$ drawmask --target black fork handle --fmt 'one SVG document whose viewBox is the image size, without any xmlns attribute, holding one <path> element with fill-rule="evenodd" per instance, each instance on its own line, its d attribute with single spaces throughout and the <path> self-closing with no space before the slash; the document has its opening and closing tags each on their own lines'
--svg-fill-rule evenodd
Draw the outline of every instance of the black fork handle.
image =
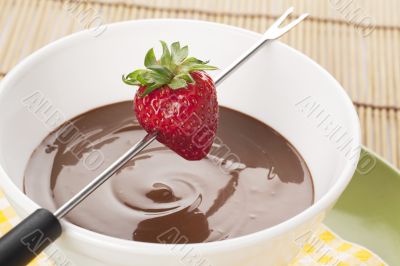
<svg viewBox="0 0 400 266">
<path fill-rule="evenodd" d="M 56 240 L 61 235 L 62 231 L 61 225 L 58 219 L 49 211 L 45 209 L 39 209 L 30 215 L 0 239 L 0 265 L 15 266 L 25 266 L 44 250 L 48 246 Z"/>
</svg>

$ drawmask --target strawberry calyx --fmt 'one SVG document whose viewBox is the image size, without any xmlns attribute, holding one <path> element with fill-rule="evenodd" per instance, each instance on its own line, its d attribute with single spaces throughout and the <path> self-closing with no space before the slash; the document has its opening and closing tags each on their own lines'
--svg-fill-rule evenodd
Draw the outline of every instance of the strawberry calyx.
<svg viewBox="0 0 400 266">
<path fill-rule="evenodd" d="M 190 73 L 193 71 L 206 70 L 214 70 L 218 68 L 216 67 L 208 65 L 208 61 L 203 61 L 193 57 L 188 57 L 188 46 L 181 47 L 179 42 L 175 42 L 171 44 L 170 49 L 164 41 L 160 41 L 161 43 L 163 52 L 161 58 L 157 60 L 155 54 L 153 47 L 146 54 L 144 62 L 146 69 L 139 69 L 132 72 L 127 75 L 122 77 L 123 82 L 129 85 L 140 86 L 145 86 L 146 88 L 141 96 L 143 97 L 155 90 L 165 85 L 174 90 L 185 88 L 187 87 L 188 83 L 193 84 L 195 82 Z"/>
</svg>

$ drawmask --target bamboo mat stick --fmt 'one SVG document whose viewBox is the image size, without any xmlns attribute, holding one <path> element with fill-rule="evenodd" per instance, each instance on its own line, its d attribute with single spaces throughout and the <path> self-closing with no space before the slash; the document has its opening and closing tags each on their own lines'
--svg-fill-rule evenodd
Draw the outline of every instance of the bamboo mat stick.
<svg viewBox="0 0 400 266">
<path fill-rule="evenodd" d="M 348 71 L 346 71 L 347 74 L 346 79 L 348 79 L 348 88 L 350 92 L 350 97 L 354 100 L 359 100 L 357 91 L 361 89 L 357 83 L 357 79 L 356 77 L 361 75 L 360 71 L 362 71 L 358 64 L 359 54 L 356 49 L 355 42 L 355 36 L 353 28 L 345 27 L 345 33 L 348 37 L 348 43 L 343 43 L 344 47 L 341 48 L 345 50 L 347 45 L 348 47 L 346 56 L 348 61 L 347 64 L 349 67 Z"/>
<path fill-rule="evenodd" d="M 6 53 L 7 47 L 8 49 L 7 45 L 9 41 L 9 37 L 12 33 L 11 29 L 14 23 L 15 18 L 17 14 L 15 6 L 16 4 L 20 6 L 21 2 L 7 1 L 7 5 L 5 5 L 4 10 L 0 10 L 0 23 L 1 29 L 0 27 L 1 32 L 0 53 L 0 68 L 5 69 L 3 64 L 4 56 Z"/>
<path fill-rule="evenodd" d="M 11 31 L 11 26 L 13 19 L 13 17 L 17 15 L 17 12 L 12 12 L 13 6 L 13 1 L 6 1 L 6 3 L 3 9 L 0 9 L 1 16 L 0 17 L 0 28 L 1 32 L 0 47 L 0 72 L 1 74 L 0 79 L 2 78 L 3 72 L 4 74 L 7 70 L 2 62 L 3 62 L 3 58 L 6 52 L 7 52 L 6 45 L 8 41 L 8 37 Z M 1 2 L 4 4 L 4 1 Z"/>
<path fill-rule="evenodd" d="M 62 37 L 71 33 L 70 29 L 70 25 L 76 17 L 74 13 L 77 7 L 73 4 L 69 2 L 63 2 L 53 1 L 52 7 L 47 11 L 51 13 L 48 18 L 48 20 L 44 23 L 50 23 L 54 25 L 52 30 L 48 32 L 45 32 L 43 37 L 47 40 L 54 40 Z"/>
<path fill-rule="evenodd" d="M 130 20 L 130 12 L 131 8 L 123 8 L 122 6 L 122 10 L 121 19 L 123 21 Z"/>
<path fill-rule="evenodd" d="M 21 21 L 21 25 L 20 30 L 16 38 L 15 44 L 13 46 L 13 50 L 15 51 L 15 55 L 9 59 L 9 64 L 10 68 L 18 63 L 24 56 L 23 52 L 25 44 L 28 42 L 30 34 L 29 34 L 32 30 L 31 25 L 32 27 L 32 22 L 37 9 L 37 2 L 36 0 L 27 1 L 31 4 L 27 6 L 27 12 L 25 16 Z"/>
<path fill-rule="evenodd" d="M 43 26 L 46 30 L 41 34 L 42 41 L 39 42 L 39 48 L 45 42 L 49 42 L 60 38 L 73 32 L 69 31 L 70 21 L 74 20 L 73 10 L 74 6 L 70 5 L 67 5 L 67 2 L 52 1 L 51 6 L 45 11 L 47 12 L 46 19 L 42 22 Z M 50 27 L 47 25 L 53 25 Z M 47 2 L 49 0 L 44 0 Z"/>
<path fill-rule="evenodd" d="M 394 97 L 393 95 L 395 106 L 399 106 L 400 102 L 400 91 L 399 93 L 400 87 L 400 53 L 398 48 L 400 44 L 400 34 L 397 30 L 396 33 L 393 29 L 392 34 L 394 37 L 394 42 L 392 43 L 392 47 L 391 51 L 393 52 L 393 58 L 392 56 L 394 73 L 395 73 L 393 81 L 393 91 Z M 396 162 L 397 166 L 400 166 L 400 113 L 400 109 L 397 109 L 394 113 L 395 118 L 391 118 L 395 121 L 394 126 L 396 133 L 394 133 L 397 137 L 392 136 L 395 140 L 392 143 L 395 153 Z"/>
<path fill-rule="evenodd" d="M 0 29 L 2 29 L 1 34 L 2 41 L 3 40 L 5 40 L 4 32 L 3 30 L 10 19 L 10 10 L 12 7 L 12 1 L 0 1 Z M 1 46 L 1 41 L 0 43 L 0 48 Z"/>
<path fill-rule="evenodd" d="M 325 34 L 325 27 L 323 23 L 319 23 L 315 22 L 315 26 L 316 30 L 315 31 L 314 42 L 314 46 L 317 52 L 316 56 L 316 60 L 324 67 L 326 64 L 326 54 L 324 50 L 320 48 L 322 47 L 326 47 L 325 44 L 325 39 L 326 41 Z M 318 12 L 323 12 L 321 9 L 321 5 L 319 5 L 319 8 L 315 11 Z"/>
<path fill-rule="evenodd" d="M 394 85 L 394 89 L 396 101 L 396 106 L 399 106 L 400 102 L 400 52 L 398 47 L 400 47 L 400 32 L 398 31 L 393 31 L 394 38 L 393 39 L 393 43 L 394 49 L 392 50 L 394 54 L 393 58 L 394 62 L 394 68 L 393 70 L 395 74 Z M 395 144 L 397 149 L 397 166 L 400 166 L 400 149 L 399 145 L 400 141 L 400 112 L 398 108 L 396 111 L 396 125 L 395 125 L 397 133 L 397 137 L 396 138 L 397 140 Z"/>
<path fill-rule="evenodd" d="M 38 27 L 38 29 L 33 40 L 32 39 L 32 44 L 33 50 L 35 50 L 39 48 L 44 44 L 46 43 L 46 34 L 49 30 L 47 26 L 48 25 L 52 25 L 51 23 L 51 19 L 52 15 L 55 15 L 51 12 L 54 8 L 53 4 L 55 3 L 49 3 L 48 1 L 44 0 L 43 2 L 45 3 L 44 12 L 43 10 L 44 15 L 43 16 L 39 18 Z"/>
<path fill-rule="evenodd" d="M 1 23 L 5 21 L 9 18 L 5 15 L 7 13 L 2 12 L 5 8 L 9 2 L 10 1 L 0 1 L 0 15 L 1 13 L 0 20 L 0 27 L 1 27 L 3 23 Z"/>
<path fill-rule="evenodd" d="M 317 48 L 320 52 L 319 56 L 319 61 L 323 67 L 327 69 L 328 63 L 328 55 L 326 50 L 328 45 L 327 43 L 328 41 L 326 35 L 327 30 L 326 29 L 326 23 L 317 23 L 319 29 L 318 34 L 319 35 L 315 37 L 319 40 Z M 318 12 L 322 11 L 320 10 L 322 9 L 318 9 Z M 324 47 L 322 50 L 321 47 Z"/>
<path fill-rule="evenodd" d="M 122 8 L 124 8 L 120 5 L 112 5 L 114 6 L 110 7 L 111 10 L 110 15 L 108 19 L 109 24 L 110 23 L 113 23 L 119 20 L 120 10 Z"/>
<path fill-rule="evenodd" d="M 400 36 L 399 31 L 392 29 L 388 33 L 388 40 L 387 45 L 388 45 L 387 49 L 389 52 L 388 56 L 390 69 L 393 69 L 393 78 L 390 79 L 390 83 L 391 93 L 389 97 L 392 99 L 391 104 L 393 106 L 400 106 L 400 65 L 400 54 L 399 50 L 400 40 Z M 395 165 L 400 166 L 400 118 L 399 120 L 400 114 L 399 109 L 393 110 L 389 113 L 390 118 L 390 124 L 392 125 L 391 136 L 391 144 L 393 157 L 393 161 Z M 392 4 L 396 7 L 391 9 L 390 16 L 396 20 L 394 23 L 400 24 L 397 13 L 400 7 L 399 1 L 393 1 Z"/>
<path fill-rule="evenodd" d="M 49 3 L 45 0 L 42 1 L 43 5 L 43 13 L 38 18 L 37 25 L 34 31 L 33 37 L 32 38 L 29 43 L 29 47 L 28 45 L 30 51 L 34 51 L 38 49 L 44 42 L 45 41 L 41 39 L 42 34 L 46 31 L 46 22 L 49 18 L 51 15 L 49 11 L 52 6 L 51 3 Z"/>
<path fill-rule="evenodd" d="M 243 28 L 246 28 L 254 31 L 255 29 L 253 22 L 257 18 L 249 16 L 250 17 L 243 17 Z M 239 10 L 245 10 L 249 5 L 242 1 L 240 1 L 239 4 Z M 253 0 L 253 4 L 252 5 L 256 7 L 258 5 L 258 1 L 255 1 Z"/>
<path fill-rule="evenodd" d="M 227 24 L 231 24 L 229 19 L 230 19 L 230 15 L 229 17 L 226 13 L 224 13 L 223 18 L 223 23 Z M 224 2 L 225 6 L 229 6 L 229 3 L 225 1 Z"/>
<path fill-rule="evenodd" d="M 380 35 L 379 36 L 379 50 L 383 52 L 380 57 L 380 71 L 381 75 L 380 82 L 380 89 L 382 92 L 381 96 L 382 100 L 381 105 L 386 106 L 390 105 L 390 101 L 388 98 L 390 87 L 388 81 L 391 77 L 391 72 L 390 74 L 388 70 L 386 65 L 389 60 L 387 56 L 388 52 L 386 48 L 386 36 L 385 31 L 379 31 Z M 390 132 L 392 128 L 388 122 L 389 115 L 387 108 L 382 108 L 380 116 L 380 123 L 382 135 L 381 140 L 382 150 L 381 154 L 391 162 L 392 162 L 392 153 L 389 147 L 390 143 Z"/>
<path fill-rule="evenodd" d="M 137 8 L 133 6 L 132 7 L 127 9 L 127 18 L 128 20 L 132 20 L 136 19 L 138 12 Z"/>
<path fill-rule="evenodd" d="M 123 13 L 122 17 L 123 15 L 122 19 L 123 21 L 128 20 L 130 20 L 131 8 L 123 8 Z M 103 23 L 107 23 L 106 21 Z"/>
<path fill-rule="evenodd" d="M 45 1 L 44 0 L 40 0 L 35 2 L 37 3 L 36 7 L 37 7 L 36 15 L 33 20 L 34 21 L 30 21 L 30 25 L 27 26 L 32 29 L 31 30 L 31 35 L 28 42 L 27 40 L 25 43 L 25 50 L 24 55 L 28 55 L 30 52 L 34 50 L 33 46 L 35 37 L 38 34 L 37 30 L 39 27 L 40 23 L 44 16 L 45 5 Z"/>
<path fill-rule="evenodd" d="M 123 10 L 126 9 L 122 6 L 124 5 L 118 5 L 112 8 L 116 9 L 115 10 L 115 12 L 114 12 L 112 17 L 111 18 L 110 23 L 114 23 L 118 21 L 122 20 Z"/>
<path fill-rule="evenodd" d="M 371 91 L 370 98 L 368 102 L 372 105 L 375 100 L 378 105 L 382 102 L 381 99 L 381 93 L 383 93 L 379 91 L 379 67 L 378 69 L 379 61 L 378 45 L 379 39 L 378 40 L 379 35 L 375 33 L 372 37 L 373 41 L 373 66 L 374 76 L 373 83 L 371 87 Z M 371 108 L 372 110 L 373 128 L 374 148 L 378 153 L 382 154 L 382 149 L 381 142 L 382 134 L 380 126 L 380 110 L 377 108 Z"/>
<path fill-rule="evenodd" d="M 18 40 L 19 34 L 22 30 L 22 26 L 24 18 L 27 16 L 30 5 L 35 2 L 33 1 L 22 1 L 21 6 L 22 4 L 21 10 L 18 16 L 16 16 L 16 22 L 13 28 L 12 29 L 12 33 L 10 39 L 10 41 L 6 49 L 7 49 L 11 50 L 7 53 L 2 61 L 6 69 L 10 69 L 12 67 L 11 62 L 12 58 L 14 57 L 18 57 L 17 50 Z"/>
<path fill-rule="evenodd" d="M 264 29 L 268 27 L 266 25 L 264 28 L 262 27 L 264 20 L 260 17 L 253 19 L 253 30 L 258 32 L 262 32 L 263 28 Z M 268 12 L 268 11 L 265 4 L 266 2 L 267 1 L 257 0 L 257 6 L 258 6 L 260 11 L 263 12 Z M 282 41 L 286 42 L 286 39 L 282 39 Z"/>
<path fill-rule="evenodd" d="M 24 5 L 24 1 L 23 0 L 19 0 L 14 2 L 15 3 L 12 9 L 13 13 L 13 15 L 11 18 L 10 26 L 7 37 L 5 35 L 6 40 L 5 44 L 0 51 L 0 60 L 3 69 L 7 70 L 9 69 L 6 63 L 7 58 L 10 53 L 13 53 L 13 50 L 11 48 L 11 44 L 13 41 L 14 37 L 17 33 L 15 30 L 16 27 L 18 27 L 19 22 L 22 18 L 20 14 L 24 12 L 26 8 L 26 1 Z M 21 8 L 21 13 L 19 11 Z"/>
<path fill-rule="evenodd" d="M 348 91 L 348 87 L 346 86 L 346 82 L 343 76 L 343 72 L 341 72 L 345 69 L 343 66 L 345 62 L 344 63 L 343 52 L 344 52 L 341 45 L 344 41 L 344 37 L 341 33 L 341 29 L 343 25 L 339 25 L 335 26 L 332 25 L 333 35 L 334 46 L 332 47 L 334 48 L 333 55 L 334 55 L 332 59 L 334 64 L 334 72 L 333 72 L 336 78 L 340 81 L 342 86 Z"/>
<path fill-rule="evenodd" d="M 115 17 L 116 9 L 114 8 L 107 7 L 106 9 L 105 7 L 105 12 L 103 14 L 104 17 L 107 22 L 110 23 L 112 22 L 114 17 Z M 136 13 L 139 19 L 140 15 L 139 12 L 134 12 L 134 14 Z M 137 9 L 135 8 L 130 8 L 135 10 Z"/>
<path fill-rule="evenodd" d="M 380 31 L 376 31 L 371 35 L 372 43 L 372 51 L 373 59 L 372 64 L 374 76 L 373 82 L 371 87 L 371 91 L 370 98 L 368 102 L 372 104 L 382 105 L 382 94 L 384 94 L 384 89 L 380 85 L 381 78 L 380 67 L 380 62 L 381 54 L 379 53 Z M 383 111 L 377 108 L 373 108 L 372 112 L 373 120 L 373 132 L 372 132 L 374 139 L 374 149 L 380 154 L 384 153 L 383 149 L 382 144 L 383 133 L 381 129 L 381 112 Z M 377 16 L 379 16 L 380 5 L 379 2 L 375 1 L 372 6 L 376 11 Z"/>
<path fill-rule="evenodd" d="M 222 23 L 224 23 L 224 15 L 222 13 L 218 13 L 215 18 L 215 22 Z M 222 1 L 217 1 L 218 5 L 217 9 L 223 9 L 224 2 Z"/>
<path fill-rule="evenodd" d="M 365 93 L 365 97 L 364 102 L 368 104 L 371 102 L 372 98 L 372 88 L 374 80 L 373 57 L 374 49 L 373 51 L 372 42 L 372 36 L 370 36 L 367 41 L 366 44 L 366 49 L 368 49 L 367 61 L 365 62 L 366 66 L 368 69 L 368 75 L 371 79 L 367 84 Z M 373 145 L 374 145 L 373 141 L 374 129 L 372 123 L 372 111 L 370 107 L 365 107 L 365 132 L 367 132 L 365 142 L 366 140 L 366 145 L 370 147 L 375 148 Z"/>
</svg>

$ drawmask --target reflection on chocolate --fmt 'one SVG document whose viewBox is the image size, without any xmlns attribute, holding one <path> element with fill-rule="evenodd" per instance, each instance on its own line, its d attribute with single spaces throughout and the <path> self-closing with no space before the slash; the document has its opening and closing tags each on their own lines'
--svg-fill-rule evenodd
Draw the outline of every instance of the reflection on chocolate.
<svg viewBox="0 0 400 266">
<path fill-rule="evenodd" d="M 210 230 L 207 218 L 209 218 L 198 209 L 191 209 L 188 207 L 177 212 L 154 218 L 146 219 L 140 222 L 133 234 L 132 239 L 137 241 L 152 242 L 156 243 L 161 241 L 161 237 L 172 228 L 179 228 L 179 235 L 184 236 L 190 236 L 190 240 L 186 242 L 198 243 L 206 241 L 210 234 Z"/>
<path fill-rule="evenodd" d="M 296 215 L 311 205 L 313 201 L 313 186 L 311 176 L 302 158 L 288 141 L 271 128 L 253 118 L 221 106 L 218 136 L 208 157 L 200 161 L 187 161 L 158 143 L 154 143 L 126 165 L 66 217 L 70 222 L 93 231 L 120 238 L 148 242 L 160 242 L 160 237 L 174 229 L 190 243 L 216 241 L 248 234 L 273 226 Z M 131 102 L 123 102 L 95 109 L 75 118 L 47 136 L 34 152 L 25 171 L 25 193 L 39 204 L 52 210 L 56 209 L 75 194 L 130 147 L 145 135 L 135 119 Z M 173 242 L 174 238 L 167 240 Z"/>
</svg>

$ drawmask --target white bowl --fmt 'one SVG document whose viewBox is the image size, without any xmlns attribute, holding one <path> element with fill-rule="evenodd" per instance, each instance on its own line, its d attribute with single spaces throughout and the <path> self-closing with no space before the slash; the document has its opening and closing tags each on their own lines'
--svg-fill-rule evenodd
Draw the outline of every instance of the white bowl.
<svg viewBox="0 0 400 266">
<path fill-rule="evenodd" d="M 63 223 L 64 233 L 58 244 L 57 257 L 64 255 L 77 265 L 106 265 L 175 266 L 181 263 L 185 265 L 244 266 L 287 265 L 313 230 L 318 226 L 345 188 L 354 173 L 360 149 L 360 130 L 358 118 L 351 102 L 342 87 L 324 70 L 306 56 L 279 42 L 272 42 L 265 47 L 217 89 L 220 104 L 246 113 L 268 124 L 277 130 L 295 146 L 306 160 L 314 178 L 316 203 L 298 215 L 278 225 L 250 235 L 218 242 L 186 245 L 169 245 L 145 243 L 122 240 L 91 232 L 66 222 Z M 190 45 L 190 53 L 202 59 L 211 59 L 212 64 L 224 68 L 251 45 L 261 35 L 246 30 L 214 23 L 184 20 L 142 20 L 109 25 L 102 36 L 96 37 L 86 31 L 69 36 L 47 46 L 29 57 L 12 70 L 0 84 L 0 183 L 11 203 L 22 217 L 39 207 L 21 192 L 23 172 L 31 153 L 44 137 L 59 123 L 95 107 L 132 98 L 134 93 L 121 82 L 121 75 L 142 66 L 143 56 L 149 47 L 159 47 L 159 40 L 170 42 L 177 40 Z M 28 108 L 25 103 L 33 97 L 46 101 L 40 109 Z"/>
</svg>

